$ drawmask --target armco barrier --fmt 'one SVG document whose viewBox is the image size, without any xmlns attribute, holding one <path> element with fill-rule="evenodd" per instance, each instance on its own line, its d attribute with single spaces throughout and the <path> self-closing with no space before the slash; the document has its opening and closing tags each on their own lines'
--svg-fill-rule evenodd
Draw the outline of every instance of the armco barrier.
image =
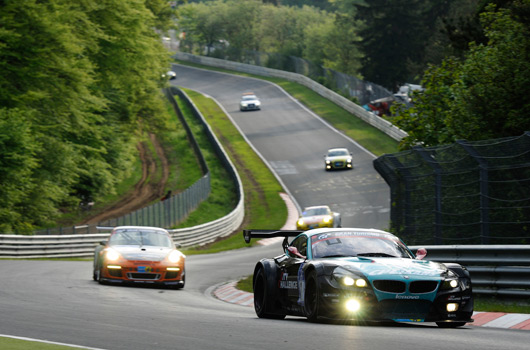
<svg viewBox="0 0 530 350">
<path fill-rule="evenodd" d="M 456 245 L 440 246 L 435 245 L 431 246 L 421 246 L 427 249 L 427 255 L 425 259 L 435 261 L 449 263 L 453 262 L 466 266 L 470 273 L 473 285 L 473 292 L 477 294 L 526 298 L 530 296 L 530 245 Z M 412 246 L 410 247 L 414 252 L 420 247 L 418 246 Z"/>
<path fill-rule="evenodd" d="M 274 69 L 231 61 L 209 57 L 199 56 L 181 52 L 177 52 L 172 56 L 179 60 L 220 68 L 269 77 L 275 77 L 285 79 L 305 86 L 333 102 L 364 121 L 385 133 L 392 138 L 399 141 L 408 135 L 406 132 L 398 128 L 386 120 L 375 115 L 365 110 L 365 109 L 344 97 L 303 75 L 295 73 Z"/>
</svg>

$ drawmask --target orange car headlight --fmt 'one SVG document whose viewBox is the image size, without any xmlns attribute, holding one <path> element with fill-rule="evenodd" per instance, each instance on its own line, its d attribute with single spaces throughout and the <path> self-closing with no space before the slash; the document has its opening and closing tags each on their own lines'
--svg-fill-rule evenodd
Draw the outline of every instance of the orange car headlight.
<svg viewBox="0 0 530 350">
<path fill-rule="evenodd" d="M 120 255 L 116 250 L 112 249 L 108 249 L 106 252 L 105 256 L 107 260 L 111 261 L 115 261 L 119 259 L 120 257 Z"/>
<path fill-rule="evenodd" d="M 179 251 L 175 250 L 169 254 L 168 259 L 171 263 L 178 263 L 182 257 L 183 255 Z"/>
</svg>

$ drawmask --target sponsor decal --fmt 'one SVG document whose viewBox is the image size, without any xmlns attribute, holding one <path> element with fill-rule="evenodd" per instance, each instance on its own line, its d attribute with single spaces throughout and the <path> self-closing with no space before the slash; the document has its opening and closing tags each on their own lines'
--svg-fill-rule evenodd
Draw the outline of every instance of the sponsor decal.
<svg viewBox="0 0 530 350">
<path fill-rule="evenodd" d="M 399 322 L 424 322 L 424 319 L 394 319 L 394 321 Z"/>
<path fill-rule="evenodd" d="M 299 293 L 299 297 L 297 301 L 298 305 L 303 306 L 305 305 L 305 297 L 304 299 L 305 293 L 305 277 L 303 269 L 304 263 L 302 263 L 299 268 L 297 276 L 297 280 L 299 288 L 298 287 Z"/>
<path fill-rule="evenodd" d="M 278 287 L 281 289 L 297 289 L 298 287 L 298 282 L 296 281 L 289 281 L 288 278 L 288 273 L 283 271 L 282 276 L 278 284 Z"/>
<path fill-rule="evenodd" d="M 396 295 L 395 299 L 409 300 L 413 300 L 420 299 L 420 297 L 419 296 L 409 295 Z"/>
</svg>

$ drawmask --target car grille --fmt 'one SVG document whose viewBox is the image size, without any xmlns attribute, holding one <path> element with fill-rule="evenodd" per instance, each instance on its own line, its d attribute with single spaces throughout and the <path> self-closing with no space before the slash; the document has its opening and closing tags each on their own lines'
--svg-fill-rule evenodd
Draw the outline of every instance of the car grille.
<svg viewBox="0 0 530 350">
<path fill-rule="evenodd" d="M 127 272 L 127 277 L 132 280 L 159 280 L 161 276 L 160 274 L 146 273 L 135 273 L 129 272 L 128 274 Z"/>
<path fill-rule="evenodd" d="M 248 104 L 247 107 L 249 108 L 253 108 L 256 106 L 253 104 Z"/>
<path fill-rule="evenodd" d="M 391 293 L 395 293 L 397 294 L 406 292 L 407 288 L 406 283 L 402 281 L 390 280 L 376 280 L 372 282 L 376 289 L 383 292 Z M 410 293 L 415 294 L 429 293 L 435 291 L 438 286 L 438 281 L 411 281 L 408 289 Z"/>
<path fill-rule="evenodd" d="M 168 279 L 173 279 L 177 278 L 177 277 L 180 272 L 178 271 L 167 271 L 165 275 L 165 278 Z"/>
<path fill-rule="evenodd" d="M 108 272 L 110 276 L 115 277 L 122 277 L 122 271 L 119 269 L 108 269 Z"/>
<path fill-rule="evenodd" d="M 401 281 L 389 280 L 376 280 L 372 282 L 374 286 L 377 290 L 384 292 L 393 293 L 404 293 L 406 290 L 406 285 L 405 283 Z"/>
<path fill-rule="evenodd" d="M 418 294 L 419 293 L 429 293 L 435 291 L 438 286 L 438 282 L 436 281 L 414 281 L 410 283 L 409 289 L 410 293 Z"/>
<path fill-rule="evenodd" d="M 429 312 L 431 306 L 431 302 L 426 300 L 398 300 L 388 299 L 380 302 L 379 304 L 381 312 L 381 317 L 385 319 L 425 319 Z"/>
<path fill-rule="evenodd" d="M 344 162 L 342 161 L 338 161 L 340 162 L 334 162 L 334 167 L 340 168 L 338 167 L 344 167 Z"/>
</svg>

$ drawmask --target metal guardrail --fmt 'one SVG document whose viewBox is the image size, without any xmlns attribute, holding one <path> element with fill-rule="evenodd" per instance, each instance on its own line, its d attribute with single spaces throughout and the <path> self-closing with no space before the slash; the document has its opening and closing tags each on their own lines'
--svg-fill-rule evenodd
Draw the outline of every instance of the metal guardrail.
<svg viewBox="0 0 530 350">
<path fill-rule="evenodd" d="M 422 246 L 427 249 L 426 260 L 448 263 L 458 263 L 464 266 L 469 270 L 473 286 L 473 293 L 478 294 L 496 296 L 502 296 L 524 298 L 530 297 L 530 245 L 458 245 L 434 246 Z M 420 246 L 410 246 L 413 251 L 417 250 Z"/>
</svg>

